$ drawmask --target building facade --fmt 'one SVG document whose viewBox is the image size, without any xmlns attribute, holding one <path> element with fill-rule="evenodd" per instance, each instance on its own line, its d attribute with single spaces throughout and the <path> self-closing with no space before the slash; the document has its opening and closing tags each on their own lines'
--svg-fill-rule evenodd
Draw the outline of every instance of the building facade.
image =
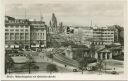
<svg viewBox="0 0 128 81">
<path fill-rule="evenodd" d="M 96 50 L 95 57 L 96 59 L 103 60 L 112 59 L 112 51 L 111 53 L 110 49 L 106 48 L 102 48 L 104 49 L 101 49 L 97 51 Z"/>
<path fill-rule="evenodd" d="M 81 32 L 83 33 L 82 38 L 82 44 L 89 46 L 90 46 L 91 43 L 93 38 L 93 29 L 90 27 L 81 27 Z"/>
<path fill-rule="evenodd" d="M 31 28 L 31 48 L 35 49 L 36 50 L 39 48 L 45 48 L 46 46 L 47 40 L 46 42 L 47 37 L 46 39 L 47 35 L 47 28 L 45 24 L 45 22 L 41 21 L 30 21 L 31 26 L 30 24 Z"/>
<path fill-rule="evenodd" d="M 28 20 L 26 19 L 16 19 L 12 17 L 6 16 L 5 19 L 5 47 L 7 48 L 8 47 L 13 48 L 28 47 L 30 46 L 30 25 Z"/>
<path fill-rule="evenodd" d="M 70 26 L 70 34 L 68 31 L 68 34 L 72 40 L 73 41 L 77 44 L 80 44 L 89 46 L 91 43 L 93 36 L 93 29 L 90 27 L 74 27 Z"/>
<path fill-rule="evenodd" d="M 114 42 L 117 43 L 121 43 L 119 44 L 124 45 L 124 28 L 118 25 L 113 25 L 108 27 L 114 30 Z"/>
<path fill-rule="evenodd" d="M 26 49 L 31 48 L 37 50 L 39 48 L 45 48 L 46 46 L 47 40 L 46 42 L 47 38 L 46 38 L 47 36 L 47 26 L 44 24 L 46 23 L 41 20 L 37 21 L 33 20 L 35 21 L 31 21 L 27 19 L 16 19 L 12 17 L 8 16 L 6 16 L 5 19 L 5 47 L 8 48 L 8 47 L 11 48 L 22 48 Z"/>
<path fill-rule="evenodd" d="M 99 27 L 101 28 L 96 27 L 98 28 L 93 28 L 93 44 L 98 45 L 105 45 L 114 43 L 114 30 L 108 27 Z"/>
</svg>

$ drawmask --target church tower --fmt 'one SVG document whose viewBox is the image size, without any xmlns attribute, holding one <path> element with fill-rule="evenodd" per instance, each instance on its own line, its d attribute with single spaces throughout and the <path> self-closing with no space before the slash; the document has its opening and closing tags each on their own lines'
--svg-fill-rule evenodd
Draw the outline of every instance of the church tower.
<svg viewBox="0 0 128 81">
<path fill-rule="evenodd" d="M 58 32 L 57 23 L 57 19 L 54 13 L 52 14 L 51 25 L 52 29 L 54 33 L 57 33 Z"/>
</svg>

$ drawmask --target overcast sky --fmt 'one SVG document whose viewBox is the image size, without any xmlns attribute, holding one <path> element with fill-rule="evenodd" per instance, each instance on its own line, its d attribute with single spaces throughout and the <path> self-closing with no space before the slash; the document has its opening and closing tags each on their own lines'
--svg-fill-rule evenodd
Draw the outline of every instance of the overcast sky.
<svg viewBox="0 0 128 81">
<path fill-rule="evenodd" d="M 48 24 L 50 19 L 51 19 L 52 13 L 56 13 L 55 14 L 59 23 L 60 22 L 62 21 L 65 25 L 80 25 L 87 26 L 91 24 L 91 19 L 93 23 L 93 25 L 97 25 L 101 26 L 117 24 L 123 26 L 124 18 L 124 11 L 125 5 L 124 7 L 125 1 L 123 0 L 87 0 L 89 1 L 85 0 L 49 0 L 6 0 L 5 3 L 5 7 L 6 15 L 12 16 L 18 18 L 25 18 L 25 9 L 26 11 L 26 17 L 30 19 L 39 19 L 40 15 L 40 12 L 43 17 L 44 17 L 44 21 Z M 37 2 L 34 2 L 35 1 Z"/>
</svg>

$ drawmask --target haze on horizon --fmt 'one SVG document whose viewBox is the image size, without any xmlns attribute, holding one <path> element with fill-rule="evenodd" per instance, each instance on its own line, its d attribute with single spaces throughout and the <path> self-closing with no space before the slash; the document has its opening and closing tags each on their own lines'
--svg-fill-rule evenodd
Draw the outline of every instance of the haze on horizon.
<svg viewBox="0 0 128 81">
<path fill-rule="evenodd" d="M 30 1 L 32 0 L 14 0 L 9 2 L 6 0 L 5 3 L 5 13 L 6 15 L 18 18 L 25 18 L 25 10 L 26 12 L 26 18 L 31 19 L 39 19 L 41 15 L 44 17 L 44 20 L 46 23 L 48 25 L 52 15 L 52 13 L 55 13 L 56 18 L 57 16 L 57 21 L 59 22 L 63 22 L 64 25 L 76 25 L 89 26 L 91 23 L 91 19 L 94 26 L 95 25 L 102 26 L 109 25 L 113 25 L 117 24 L 123 26 L 124 26 L 124 19 L 125 1 L 123 0 L 88 0 L 73 0 L 75 1 L 69 0 L 52 0 L 54 1 L 48 0 L 47 2 L 43 0 L 38 0 L 35 2 Z"/>
</svg>

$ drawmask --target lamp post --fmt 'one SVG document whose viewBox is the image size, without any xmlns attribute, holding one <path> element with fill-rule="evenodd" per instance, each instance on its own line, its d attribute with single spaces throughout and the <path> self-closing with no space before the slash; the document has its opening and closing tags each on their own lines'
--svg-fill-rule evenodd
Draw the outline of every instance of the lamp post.
<svg viewBox="0 0 128 81">
<path fill-rule="evenodd" d="M 106 72 L 106 61 L 105 63 L 105 74 Z"/>
<path fill-rule="evenodd" d="M 30 57 L 28 61 L 28 69 L 29 75 L 31 72 L 31 68 L 32 62 L 32 58 Z"/>
</svg>

